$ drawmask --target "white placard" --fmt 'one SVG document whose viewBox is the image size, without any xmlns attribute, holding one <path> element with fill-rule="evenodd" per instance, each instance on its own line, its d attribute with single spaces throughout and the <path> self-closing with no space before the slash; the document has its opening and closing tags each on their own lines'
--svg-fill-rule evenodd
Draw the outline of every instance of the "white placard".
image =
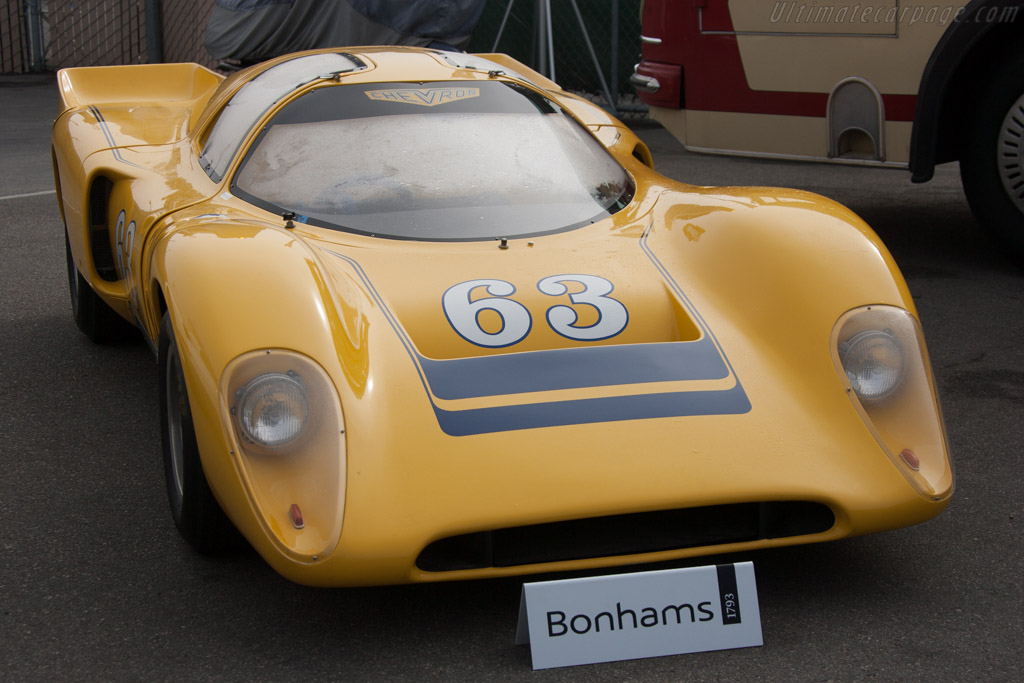
<svg viewBox="0 0 1024 683">
<path fill-rule="evenodd" d="M 523 584 L 516 644 L 530 643 L 534 670 L 538 669 L 763 645 L 754 569 L 751 562 Z"/>
</svg>

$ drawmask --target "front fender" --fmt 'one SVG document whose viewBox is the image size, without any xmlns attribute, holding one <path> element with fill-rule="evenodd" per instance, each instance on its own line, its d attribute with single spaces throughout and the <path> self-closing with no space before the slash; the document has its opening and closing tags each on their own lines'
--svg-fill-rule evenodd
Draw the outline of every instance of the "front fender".
<svg viewBox="0 0 1024 683">
<path fill-rule="evenodd" d="M 270 563 L 287 576 L 287 565 L 310 560 L 288 552 L 288 534 L 295 534 L 259 508 L 252 467 L 226 413 L 231 398 L 224 396 L 225 370 L 240 357 L 266 350 L 303 355 L 324 371 L 343 406 L 355 406 L 365 391 L 368 363 L 366 303 L 355 289 L 338 294 L 339 285 L 327 274 L 315 253 L 296 235 L 280 227 L 235 221 L 205 222 L 200 219 L 186 219 L 170 225 L 153 249 L 151 278 L 166 306 L 176 337 L 190 402 L 203 468 L 214 495 L 237 528 Z M 342 470 L 338 497 L 344 498 L 344 439 L 343 431 L 339 443 Z"/>
<path fill-rule="evenodd" d="M 688 192 L 665 191 L 654 208 L 654 226 L 645 240 L 650 251 L 704 315 L 740 377 L 764 377 L 767 367 L 775 370 L 771 384 L 780 394 L 788 393 L 813 406 L 824 396 L 833 396 L 841 405 L 845 400 L 831 357 L 831 334 L 839 318 L 848 311 L 866 305 L 883 304 L 904 308 L 916 317 L 914 302 L 892 257 L 874 232 L 851 211 L 828 199 L 806 192 L 768 188 L 695 188 Z"/>
<path fill-rule="evenodd" d="M 822 196 L 798 190 L 759 187 L 689 188 L 683 192 L 667 190 L 660 197 L 654 210 L 654 238 L 671 250 L 678 262 L 678 271 L 693 277 L 716 300 L 715 305 L 746 315 L 800 319 L 824 314 L 833 324 L 837 315 L 863 303 L 888 303 L 915 312 L 912 297 L 892 256 L 874 231 L 850 209 Z M 778 310 L 784 305 L 791 313 Z"/>
</svg>

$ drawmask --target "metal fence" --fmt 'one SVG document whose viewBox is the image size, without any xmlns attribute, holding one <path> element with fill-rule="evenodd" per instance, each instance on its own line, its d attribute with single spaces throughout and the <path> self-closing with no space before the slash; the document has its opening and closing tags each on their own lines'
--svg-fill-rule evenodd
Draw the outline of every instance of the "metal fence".
<svg viewBox="0 0 1024 683">
<path fill-rule="evenodd" d="M 24 73 L 29 70 L 30 57 L 26 30 L 27 26 L 25 12 L 21 0 L 2 0 L 0 7 L 0 73 Z"/>
<path fill-rule="evenodd" d="M 143 63 L 148 61 L 145 25 L 145 0 L 0 0 L 0 73 L 11 74 L 44 71 L 73 66 Z"/>
<path fill-rule="evenodd" d="M 45 39 L 45 66 L 49 68 L 144 63 L 148 61 L 143 0 L 66 0 L 62 2 L 48 2 L 44 13 Z"/>
<path fill-rule="evenodd" d="M 647 110 L 637 99 L 628 79 L 640 54 L 640 0 L 549 0 L 548 4 L 531 0 L 489 0 L 469 46 L 469 52 L 503 52 L 547 74 L 554 73 L 554 78 L 563 88 L 592 95 L 594 99 L 606 100 L 611 96 L 620 112 Z M 550 8 L 552 61 L 548 64 L 545 5 Z"/>
<path fill-rule="evenodd" d="M 203 34 L 215 0 L 0 0 L 0 73 L 11 74 L 54 70 L 67 67 L 143 63 L 155 61 L 154 56 L 162 55 L 162 61 L 191 61 L 210 66 L 215 65 L 203 46 Z M 36 33 L 40 37 L 37 44 L 31 39 Z"/>
<path fill-rule="evenodd" d="M 214 0 L 0 0 L 0 73 L 8 74 L 57 69 L 74 66 L 146 63 L 161 57 L 166 62 L 188 61 L 215 66 L 203 44 L 204 31 L 214 6 Z M 639 0 L 489 0 L 468 49 L 474 52 L 502 51 L 550 74 L 565 88 L 611 102 L 622 114 L 641 109 L 627 81 L 640 50 Z M 550 13 L 550 43 L 545 21 Z"/>
<path fill-rule="evenodd" d="M 206 26 L 214 7 L 214 0 L 162 0 L 162 50 L 164 62 L 196 62 L 212 68 L 215 62 L 204 47 L 203 40 Z"/>
</svg>

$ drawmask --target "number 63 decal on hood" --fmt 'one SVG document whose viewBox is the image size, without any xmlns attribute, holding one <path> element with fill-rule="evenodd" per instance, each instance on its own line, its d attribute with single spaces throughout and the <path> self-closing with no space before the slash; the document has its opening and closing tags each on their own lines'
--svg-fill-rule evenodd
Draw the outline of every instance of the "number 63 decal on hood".
<svg viewBox="0 0 1024 683">
<path fill-rule="evenodd" d="M 442 301 L 443 310 L 450 325 L 462 338 L 478 346 L 500 348 L 517 344 L 527 337 L 532 327 L 532 318 L 527 308 L 511 297 L 517 291 L 513 284 L 503 280 L 491 279 L 477 279 L 454 285 L 445 292 Z M 627 309 L 621 302 L 608 296 L 614 288 L 611 282 L 604 278 L 592 275 L 570 274 L 546 277 L 537 284 L 537 290 L 554 297 L 567 294 L 569 290 L 565 283 L 578 283 L 584 286 L 583 291 L 568 295 L 573 304 L 590 306 L 597 310 L 598 318 L 592 325 L 578 326 L 579 315 L 571 306 L 553 305 L 546 312 L 547 324 L 559 335 L 577 341 L 600 341 L 616 336 L 626 328 L 629 318 Z M 501 319 L 500 329 L 494 332 L 487 332 L 480 323 L 480 314 L 485 311 L 494 311 Z M 482 287 L 488 296 L 473 300 L 473 293 Z"/>
<path fill-rule="evenodd" d="M 349 256 L 329 251 L 352 266 L 412 358 L 441 430 L 456 437 L 526 429 L 650 418 L 740 414 L 751 410 L 750 400 L 710 331 L 699 321 L 700 337 L 692 340 L 588 345 L 454 358 L 432 358 L 422 354 L 359 263 Z M 511 282 L 494 278 L 481 278 L 458 283 L 446 289 L 440 303 L 449 325 L 460 337 L 477 346 L 493 349 L 510 347 L 528 338 L 535 321 Z M 558 335 L 579 342 L 613 339 L 625 330 L 631 318 L 625 305 L 611 295 L 615 287 L 608 279 L 594 275 L 564 274 L 545 277 L 535 285 L 542 294 L 553 297 L 543 321 Z M 667 283 L 689 310 L 690 304 L 676 283 L 669 278 Z M 569 305 L 554 299 L 568 296 Z M 578 324 L 583 316 L 590 324 Z M 587 395 L 577 390 L 596 390 Z"/>
</svg>

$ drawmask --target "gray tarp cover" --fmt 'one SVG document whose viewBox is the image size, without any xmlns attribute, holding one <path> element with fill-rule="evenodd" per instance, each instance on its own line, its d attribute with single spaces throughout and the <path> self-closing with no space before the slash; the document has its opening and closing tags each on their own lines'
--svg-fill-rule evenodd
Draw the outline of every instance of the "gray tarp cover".
<svg viewBox="0 0 1024 683">
<path fill-rule="evenodd" d="M 215 59 L 236 59 L 245 62 L 254 62 L 305 49 L 352 45 L 404 45 L 427 46 L 437 42 L 464 49 L 483 10 L 485 0 L 218 0 L 206 29 L 205 46 Z"/>
</svg>

